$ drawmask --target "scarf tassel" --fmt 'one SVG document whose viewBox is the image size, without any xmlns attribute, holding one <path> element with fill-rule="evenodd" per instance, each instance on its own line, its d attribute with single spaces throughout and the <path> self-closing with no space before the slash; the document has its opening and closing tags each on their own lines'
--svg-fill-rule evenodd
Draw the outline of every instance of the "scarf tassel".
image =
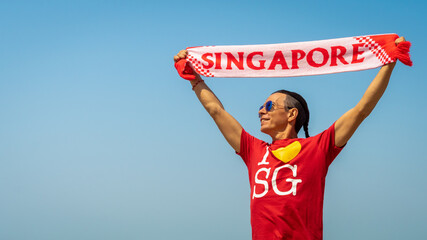
<svg viewBox="0 0 427 240">
<path fill-rule="evenodd" d="M 185 79 L 191 81 L 191 80 L 195 80 L 196 78 L 193 68 L 190 65 L 190 61 L 189 63 L 186 59 L 182 59 L 177 62 L 175 62 L 175 67 L 177 70 L 180 76 Z"/>
<path fill-rule="evenodd" d="M 394 52 L 393 50 L 391 54 L 392 55 L 391 57 L 396 59 L 396 58 L 400 60 L 403 64 L 410 66 L 414 65 L 413 64 L 410 58 L 409 49 L 410 51 L 411 44 L 409 41 L 405 41 L 398 44 L 396 48 L 395 46 Z"/>
</svg>

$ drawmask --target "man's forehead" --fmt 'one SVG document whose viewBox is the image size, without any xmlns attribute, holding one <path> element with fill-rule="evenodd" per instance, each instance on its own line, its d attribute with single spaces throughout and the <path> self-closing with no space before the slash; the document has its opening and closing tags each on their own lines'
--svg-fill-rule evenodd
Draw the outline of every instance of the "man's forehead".
<svg viewBox="0 0 427 240">
<path fill-rule="evenodd" d="M 278 101 L 282 101 L 285 100 L 285 99 L 287 95 L 283 93 L 274 93 L 272 94 L 268 97 L 266 101 L 269 101 L 270 100 L 274 102 Z"/>
</svg>

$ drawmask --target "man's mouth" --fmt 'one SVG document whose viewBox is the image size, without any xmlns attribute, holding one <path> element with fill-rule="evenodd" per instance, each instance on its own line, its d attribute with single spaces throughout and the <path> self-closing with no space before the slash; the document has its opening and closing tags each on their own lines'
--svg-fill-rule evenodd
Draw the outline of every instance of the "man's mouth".
<svg viewBox="0 0 427 240">
<path fill-rule="evenodd" d="M 261 118 L 260 120 L 261 124 L 262 124 L 269 120 L 270 119 L 265 118 Z"/>
</svg>

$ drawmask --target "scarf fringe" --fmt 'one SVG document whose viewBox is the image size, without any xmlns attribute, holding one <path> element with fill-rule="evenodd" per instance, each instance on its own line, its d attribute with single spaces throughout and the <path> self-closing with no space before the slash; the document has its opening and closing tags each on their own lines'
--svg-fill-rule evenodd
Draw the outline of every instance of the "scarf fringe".
<svg viewBox="0 0 427 240">
<path fill-rule="evenodd" d="M 186 59 L 182 59 L 177 62 L 175 62 L 175 67 L 177 70 L 180 76 L 185 79 L 190 81 L 196 79 L 195 73 L 193 69 L 190 65 L 190 62 L 186 61 Z"/>
<path fill-rule="evenodd" d="M 407 41 L 399 43 L 392 53 L 391 53 L 393 58 L 395 58 L 399 59 L 402 63 L 406 65 L 411 66 L 413 65 L 412 60 L 411 62 L 409 51 L 410 51 L 411 43 Z"/>
</svg>

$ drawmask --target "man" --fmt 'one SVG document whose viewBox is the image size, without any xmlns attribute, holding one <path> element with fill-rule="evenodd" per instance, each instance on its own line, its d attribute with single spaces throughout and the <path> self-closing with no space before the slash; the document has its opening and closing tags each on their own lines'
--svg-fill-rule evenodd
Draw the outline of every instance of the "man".
<svg viewBox="0 0 427 240">
<path fill-rule="evenodd" d="M 267 134 L 273 139 L 271 144 L 255 138 L 246 132 L 238 122 L 224 108 L 220 101 L 199 76 L 195 73 L 197 79 L 190 81 L 199 100 L 213 119 L 226 140 L 243 159 L 248 168 L 251 190 L 251 214 L 252 238 L 258 240 L 295 239 L 322 239 L 323 231 L 323 204 L 325 177 L 329 166 L 362 122 L 371 112 L 383 94 L 388 84 L 395 63 L 390 63 L 382 67 L 356 106 L 348 111 L 326 130 L 316 136 L 308 137 L 309 112 L 305 100 L 297 93 L 281 90 L 270 95 L 259 109 L 259 114 L 262 132 Z M 183 49 L 173 58 L 176 62 L 186 57 L 187 52 Z M 297 134 L 300 128 L 304 129 L 307 138 L 298 138 Z M 396 45 L 406 40 L 402 37 L 396 40 Z"/>
</svg>

